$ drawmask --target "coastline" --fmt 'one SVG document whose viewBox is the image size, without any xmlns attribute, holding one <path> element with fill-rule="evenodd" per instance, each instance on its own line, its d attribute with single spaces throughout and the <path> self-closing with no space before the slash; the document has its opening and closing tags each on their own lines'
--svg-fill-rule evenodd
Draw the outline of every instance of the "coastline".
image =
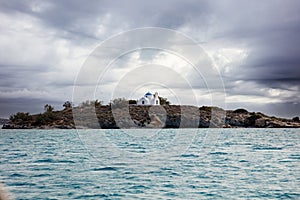
<svg viewBox="0 0 300 200">
<path fill-rule="evenodd" d="M 29 115 L 28 113 L 16 115 L 2 126 L 2 129 L 89 129 L 126 129 L 173 128 L 260 128 L 300 128 L 300 122 L 294 119 L 289 119 L 279 118 L 272 116 L 268 116 L 260 112 L 249 112 L 245 109 L 225 110 L 221 108 L 205 106 L 200 107 L 184 105 L 142 106 L 131 105 L 124 107 L 113 108 L 109 105 L 99 105 L 97 106 L 89 106 L 68 108 L 58 111 L 46 112 L 42 114 Z"/>
</svg>

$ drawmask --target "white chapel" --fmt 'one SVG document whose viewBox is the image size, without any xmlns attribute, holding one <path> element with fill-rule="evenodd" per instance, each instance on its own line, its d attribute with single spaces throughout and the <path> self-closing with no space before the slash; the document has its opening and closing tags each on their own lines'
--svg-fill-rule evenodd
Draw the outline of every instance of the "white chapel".
<svg viewBox="0 0 300 200">
<path fill-rule="evenodd" d="M 155 94 L 153 94 L 149 92 L 146 93 L 146 94 L 137 101 L 137 105 L 160 105 L 160 101 L 158 95 L 158 94 L 156 91 Z"/>
</svg>

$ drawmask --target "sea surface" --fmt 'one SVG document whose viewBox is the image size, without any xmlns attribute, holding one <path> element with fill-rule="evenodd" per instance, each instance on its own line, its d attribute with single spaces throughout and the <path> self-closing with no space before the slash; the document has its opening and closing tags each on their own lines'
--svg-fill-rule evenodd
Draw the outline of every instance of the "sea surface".
<svg viewBox="0 0 300 200">
<path fill-rule="evenodd" d="M 0 130 L 0 180 L 6 187 L 15 199 L 300 199 L 300 129 L 149 129 L 133 130 Z"/>
</svg>

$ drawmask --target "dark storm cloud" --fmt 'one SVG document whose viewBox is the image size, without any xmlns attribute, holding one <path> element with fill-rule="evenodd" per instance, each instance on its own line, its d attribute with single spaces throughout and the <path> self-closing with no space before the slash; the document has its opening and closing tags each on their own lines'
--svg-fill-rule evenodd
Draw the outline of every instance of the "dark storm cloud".
<svg viewBox="0 0 300 200">
<path fill-rule="evenodd" d="M 249 57 L 245 60 L 244 73 L 240 74 L 242 79 L 247 79 L 256 80 L 262 84 L 266 84 L 270 86 L 278 86 L 279 83 L 289 83 L 292 85 L 296 83 L 300 84 L 300 38 L 299 36 L 300 30 L 292 26 L 290 30 L 288 29 L 279 33 L 271 31 L 269 32 L 268 36 L 263 37 L 258 35 L 256 40 L 254 44 L 251 44 L 251 51 Z M 298 17 L 299 22 L 300 21 L 300 17 Z"/>
<path fill-rule="evenodd" d="M 25 1 L 12 0 L 8 1 L 0 0 L 0 12 L 17 22 L 25 16 L 38 20 L 34 26 L 38 25 L 43 34 L 33 32 L 30 28 L 25 30 L 28 32 L 32 31 L 38 38 L 49 37 L 54 40 L 59 39 L 66 40 L 72 44 L 69 48 L 76 46 L 81 46 L 85 47 L 102 41 L 120 32 L 135 28 L 154 26 L 169 28 L 181 31 L 201 43 L 215 50 L 223 48 L 245 48 L 248 56 L 240 63 L 229 64 L 230 70 L 222 73 L 228 95 L 264 96 L 271 97 L 265 92 L 268 88 L 286 91 L 290 96 L 282 96 L 274 97 L 283 102 L 278 107 L 298 108 L 295 103 L 300 101 L 298 96 L 300 80 L 300 1 L 295 0 L 285 1 L 276 0 L 250 1 L 236 1 L 232 0 L 222 1 L 177 0 L 147 1 L 134 0 L 130 1 L 110 1 L 92 0 L 87 2 L 76 0 L 46 1 L 24 0 Z M 60 77 L 56 80 L 52 72 L 63 66 L 57 66 L 60 62 L 50 63 L 54 60 L 63 60 L 56 51 L 49 48 L 49 52 L 54 51 L 54 53 L 42 59 L 44 63 L 39 60 L 32 61 L 26 57 L 19 62 L 26 62 L 26 67 L 21 67 L 22 63 L 15 62 L 22 51 L 16 51 L 16 55 L 0 57 L 0 88 L 7 90 L 18 88 L 36 89 L 38 85 L 51 88 L 68 86 L 72 85 L 72 81 Z M 23 38 L 21 25 L 17 25 L 11 31 Z M 8 100 L 1 103 L 1 108 L 8 104 Z M 25 51 L 27 43 L 23 43 L 23 51 Z M 46 41 L 47 46 L 52 47 L 51 39 L 49 45 Z M 33 48 L 37 45 L 33 39 Z M 32 57 L 40 56 L 33 53 Z M 0 54 L 5 55 L 4 49 Z M 19 109 L 16 102 L 14 106 Z M 45 48 L 42 44 L 40 49 Z M 10 51 L 13 52 L 13 46 Z"/>
<path fill-rule="evenodd" d="M 102 25 L 112 33 L 119 33 L 113 31 L 118 28 L 118 31 L 125 30 L 132 28 L 151 26 L 156 26 L 170 28 L 177 28 L 194 19 L 201 18 L 201 22 L 195 25 L 205 24 L 207 20 L 207 15 L 210 10 L 209 4 L 204 1 L 200 1 L 190 0 L 183 2 L 179 0 L 165 1 L 141 1 L 137 0 L 116 2 L 107 0 L 105 1 L 92 0 L 87 3 L 78 0 L 46 1 L 30 1 L 32 0 L 22 1 L 13 0 L 11 1 L 1 1 L 1 11 L 9 14 L 24 13 L 38 18 L 47 27 L 51 27 L 61 32 L 59 36 L 69 38 L 75 41 L 82 38 L 99 39 L 106 39 L 107 35 L 102 38 L 96 35 L 99 24 Z"/>
<path fill-rule="evenodd" d="M 280 1 L 259 1 L 248 2 L 240 1 L 231 7 L 234 12 L 230 13 L 225 11 L 226 15 L 222 21 L 225 24 L 223 29 L 217 31 L 216 38 L 221 38 L 236 43 L 244 43 L 250 50 L 249 54 L 243 65 L 238 68 L 238 72 L 229 77 L 235 79 L 256 81 L 266 86 L 273 87 L 279 87 L 286 84 L 291 85 L 300 84 L 300 39 L 299 35 L 300 31 L 300 12 L 299 14 L 300 5 L 300 1 L 288 1 L 284 2 Z"/>
</svg>

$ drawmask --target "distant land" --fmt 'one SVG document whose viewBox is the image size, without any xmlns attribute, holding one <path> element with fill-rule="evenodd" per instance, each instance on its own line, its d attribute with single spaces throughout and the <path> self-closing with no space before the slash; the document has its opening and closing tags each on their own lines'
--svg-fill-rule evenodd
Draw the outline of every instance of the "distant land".
<svg viewBox="0 0 300 200">
<path fill-rule="evenodd" d="M 103 105 L 99 102 L 90 102 L 73 108 L 70 104 L 65 105 L 65 109 L 56 111 L 49 105 L 45 105 L 45 112 L 40 114 L 18 113 L 11 116 L 9 121 L 1 119 L 3 129 L 73 129 L 77 128 L 96 129 L 141 128 L 209 128 L 209 127 L 224 128 L 300 128 L 300 124 L 299 117 L 295 117 L 291 119 L 278 118 L 273 116 L 268 116 L 260 112 L 250 112 L 244 109 L 228 110 L 223 110 L 222 108 L 206 106 L 199 107 L 186 105 L 172 105 L 150 106 L 144 106 L 130 105 L 126 104 L 126 106 L 117 104 Z"/>
</svg>

